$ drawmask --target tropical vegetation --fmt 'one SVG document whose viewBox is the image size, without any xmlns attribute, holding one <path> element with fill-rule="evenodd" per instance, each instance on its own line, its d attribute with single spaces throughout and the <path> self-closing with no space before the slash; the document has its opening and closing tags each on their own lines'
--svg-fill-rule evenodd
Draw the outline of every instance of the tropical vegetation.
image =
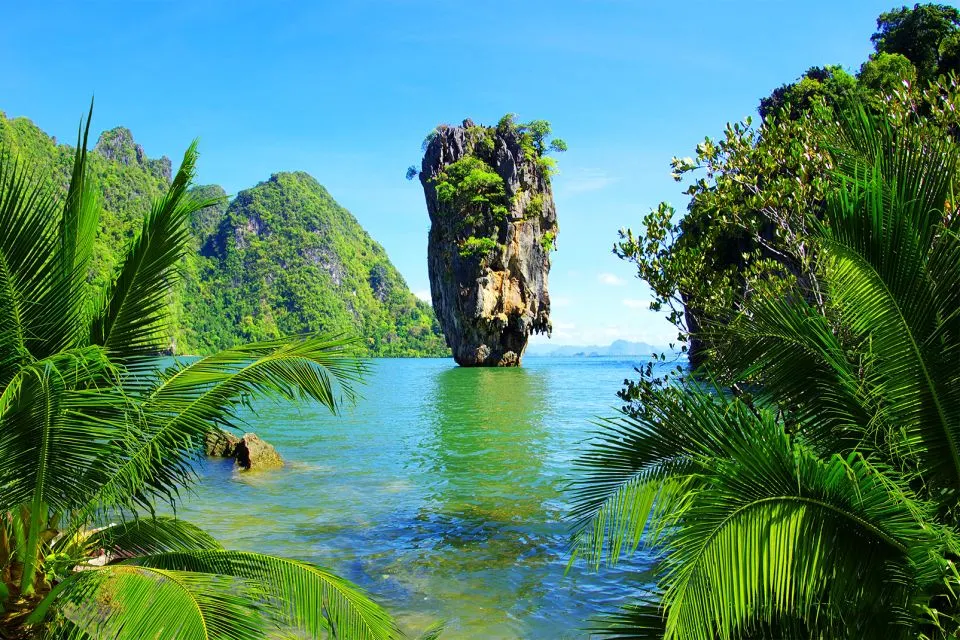
<svg viewBox="0 0 960 640">
<path fill-rule="evenodd" d="M 230 200 L 218 184 L 191 187 L 195 196 L 209 199 L 213 204 L 192 214 L 187 227 L 193 248 L 182 262 L 183 277 L 168 296 L 173 318 L 165 350 L 179 354 L 208 354 L 252 340 L 262 340 L 305 331 L 349 332 L 360 336 L 359 353 L 372 356 L 443 356 L 449 354 L 430 305 L 416 298 L 383 249 L 325 189 L 306 173 L 280 173 Z M 167 193 L 172 176 L 169 158 L 150 159 L 128 129 L 119 127 L 103 132 L 85 161 L 102 194 L 102 209 L 89 281 L 93 290 L 99 290 L 110 279 L 153 201 Z M 38 169 L 37 178 L 56 193 L 65 194 L 70 180 L 75 149 L 48 136 L 26 118 L 6 118 L 0 112 L 0 145 Z"/>
<path fill-rule="evenodd" d="M 655 581 L 635 602 L 595 623 L 597 635 L 620 638 L 905 638 L 929 640 L 960 636 L 960 366 L 960 218 L 955 207 L 960 149 L 956 136 L 957 80 L 934 73 L 949 68 L 960 22 L 955 9 L 932 4 L 881 15 L 873 62 L 902 49 L 915 77 L 930 80 L 922 89 L 905 77 L 896 90 L 880 95 L 863 88 L 864 72 L 848 90 L 798 103 L 795 84 L 761 107 L 769 110 L 759 128 L 731 124 L 721 142 L 706 140 L 698 149 L 698 161 L 674 159 L 679 176 L 700 166 L 708 175 L 690 186 L 691 205 L 685 221 L 665 223 L 674 213 L 664 204 L 648 217 L 643 235 L 624 231 L 617 251 L 635 263 L 685 337 L 699 341 L 693 366 L 664 375 L 660 357 L 620 393 L 626 403 L 620 415 L 603 423 L 578 464 L 582 474 L 574 487 L 574 556 L 599 569 L 644 546 L 658 555 Z M 936 48 L 918 45 L 927 36 L 938 39 Z M 827 85 L 840 74 L 822 76 Z"/>
<path fill-rule="evenodd" d="M 704 327 L 712 349 L 699 373 L 660 388 L 644 387 L 635 410 L 608 422 L 581 462 L 586 475 L 577 488 L 577 550 L 593 563 L 610 562 L 645 543 L 662 554 L 655 587 L 646 599 L 615 616 L 605 630 L 613 638 L 951 638 L 960 632 L 960 526 L 960 220 L 953 207 L 960 148 L 937 129 L 918 124 L 899 129 L 861 109 L 842 113 L 839 124 L 824 136 L 834 174 L 821 219 L 810 225 L 808 236 L 817 291 L 802 277 L 776 295 L 750 295 L 735 314 Z"/>
<path fill-rule="evenodd" d="M 860 101 L 870 113 L 898 122 L 921 119 L 954 136 L 958 130 L 958 87 L 960 32 L 960 12 L 951 6 L 928 4 L 882 13 L 872 39 L 875 51 L 854 76 L 838 66 L 812 67 L 798 81 L 781 86 L 759 103 L 760 118 L 729 124 L 720 137 L 706 137 L 696 148 L 693 157 L 675 157 L 671 162 L 675 180 L 686 183 L 684 193 L 691 200 L 682 218 L 671 204 L 663 202 L 644 217 L 642 229 L 622 229 L 614 252 L 636 265 L 638 276 L 649 284 L 654 294 L 653 309 L 665 309 L 677 328 L 679 348 L 690 349 L 694 366 L 701 363 L 700 321 L 727 313 L 758 288 L 774 288 L 784 274 L 810 274 L 813 257 L 806 242 L 808 218 L 822 214 L 829 181 L 829 156 L 820 146 L 818 131 L 836 119 L 835 111 L 851 100 Z"/>
<path fill-rule="evenodd" d="M 466 128 L 465 155 L 447 166 L 434 177 L 436 195 L 442 210 L 455 219 L 452 225 L 461 257 L 482 260 L 503 244 L 502 228 L 516 201 L 511 202 L 504 179 L 498 172 L 495 139 L 499 137 L 514 140 L 526 160 L 536 163 L 541 169 L 548 185 L 557 168 L 556 159 L 549 154 L 565 152 L 569 147 L 562 139 L 553 137 L 551 124 L 545 120 L 535 120 L 525 123 L 516 122 L 516 114 L 509 113 L 503 116 L 496 126 L 475 125 L 470 119 L 463 123 Z M 543 209 L 543 196 L 535 193 L 521 211 L 525 219 L 539 216 Z M 555 248 L 555 232 L 547 232 L 541 245 L 547 252 Z M 406 171 L 407 180 L 411 180 L 421 174 L 414 165 Z M 422 146 L 425 151 L 437 133 L 435 129 L 425 139 Z M 514 200 L 524 196 L 522 190 L 513 194 Z"/>
<path fill-rule="evenodd" d="M 239 639 L 273 637 L 393 638 L 398 634 L 390 616 L 357 587 L 320 566 L 251 552 L 226 550 L 199 528 L 167 514 L 194 480 L 204 437 L 213 429 L 237 424 L 247 403 L 256 398 L 318 402 L 333 411 L 351 396 L 365 369 L 351 354 L 351 339 L 308 334 L 237 346 L 200 359 L 176 360 L 161 369 L 157 356 L 170 336 L 169 300 L 182 262 L 191 250 L 191 217 L 216 203 L 191 192 L 197 145 L 191 145 L 167 191 L 154 202 L 106 278 L 98 281 L 97 236 L 102 228 L 100 192 L 87 149 L 89 120 L 78 139 L 65 198 L 40 175 L 45 168 L 18 160 L 23 150 L 7 149 L 0 157 L 0 326 L 0 605 L 8 611 L 0 620 L 0 635 L 59 638 Z"/>
<path fill-rule="evenodd" d="M 431 306 L 414 296 L 384 250 L 314 178 L 303 172 L 284 172 L 238 194 L 222 212 L 217 226 L 208 223 L 209 233 L 195 232 L 199 247 L 182 300 L 186 325 L 183 335 L 190 350 L 206 353 L 252 340 L 260 340 L 321 329 L 329 333 L 349 332 L 362 336 L 361 353 L 386 357 L 445 356 L 449 354 Z"/>
</svg>

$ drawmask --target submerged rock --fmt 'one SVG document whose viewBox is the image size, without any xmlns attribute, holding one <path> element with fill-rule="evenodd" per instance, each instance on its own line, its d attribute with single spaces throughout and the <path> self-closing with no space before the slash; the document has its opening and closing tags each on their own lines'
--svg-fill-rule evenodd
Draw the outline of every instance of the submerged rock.
<svg viewBox="0 0 960 640">
<path fill-rule="evenodd" d="M 273 446 L 261 439 L 255 433 L 246 433 L 236 446 L 235 451 L 236 464 L 240 468 L 246 470 L 256 470 L 284 467 L 284 462 Z"/>
<path fill-rule="evenodd" d="M 517 126 L 508 116 L 496 127 L 477 126 L 467 119 L 462 126 L 439 126 L 428 140 L 419 174 L 431 222 L 428 247 L 428 261 L 433 307 L 456 362 L 463 366 L 519 366 L 531 333 L 551 333 L 550 306 L 547 280 L 558 227 L 550 180 L 553 159 L 546 156 L 549 127 L 544 121 Z M 566 146 L 555 140 L 554 149 L 561 150 Z"/>
</svg>

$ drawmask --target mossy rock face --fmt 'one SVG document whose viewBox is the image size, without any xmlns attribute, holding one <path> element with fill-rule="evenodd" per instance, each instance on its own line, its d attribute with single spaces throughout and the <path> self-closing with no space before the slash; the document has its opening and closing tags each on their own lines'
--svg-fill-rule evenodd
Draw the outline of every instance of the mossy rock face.
<svg viewBox="0 0 960 640">
<path fill-rule="evenodd" d="M 552 159 L 544 156 L 543 139 L 528 128 L 505 120 L 495 127 L 482 127 L 467 119 L 462 126 L 439 126 L 428 139 L 420 173 L 431 223 L 428 247 L 428 263 L 434 310 L 456 361 L 463 366 L 519 366 L 531 333 L 550 333 L 548 279 L 551 252 L 554 248 L 558 228 L 550 181 Z"/>
</svg>

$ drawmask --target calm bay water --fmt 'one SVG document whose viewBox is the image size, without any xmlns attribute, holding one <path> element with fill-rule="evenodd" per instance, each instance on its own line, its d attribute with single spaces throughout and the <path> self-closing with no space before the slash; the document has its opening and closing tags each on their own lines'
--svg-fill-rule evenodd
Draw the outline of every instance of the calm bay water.
<svg viewBox="0 0 960 640">
<path fill-rule="evenodd" d="M 361 585 L 394 614 L 411 637 L 439 618 L 448 622 L 444 638 L 583 638 L 589 617 L 623 602 L 650 578 L 651 560 L 642 555 L 598 574 L 578 565 L 566 574 L 569 524 L 564 519 L 568 505 L 563 489 L 572 476 L 571 465 L 592 429 L 591 418 L 612 413 L 618 399 L 613 395 L 638 361 L 607 358 L 528 358 L 520 369 L 461 369 L 450 360 L 376 360 L 358 403 L 336 418 L 320 408 L 267 404 L 249 418 L 250 428 L 277 446 L 289 465 L 279 471 L 239 474 L 227 462 L 209 461 L 200 484 L 181 508 L 181 516 L 207 529 L 228 547 L 299 558 L 325 566 Z"/>
</svg>

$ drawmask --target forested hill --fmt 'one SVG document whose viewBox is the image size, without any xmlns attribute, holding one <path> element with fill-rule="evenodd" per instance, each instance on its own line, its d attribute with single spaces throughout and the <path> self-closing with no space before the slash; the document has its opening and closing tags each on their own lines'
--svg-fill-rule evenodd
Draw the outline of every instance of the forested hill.
<svg viewBox="0 0 960 640">
<path fill-rule="evenodd" d="M 191 222 L 196 250 L 186 260 L 184 284 L 171 300 L 177 321 L 170 341 L 176 353 L 201 354 L 247 341 L 309 331 L 348 332 L 362 336 L 367 355 L 384 356 L 449 355 L 430 306 L 415 297 L 382 248 L 330 194 L 308 173 L 279 173 L 222 205 L 201 211 Z M 137 231 L 154 198 L 164 194 L 172 172 L 169 158 L 149 159 L 128 130 L 120 127 L 102 133 L 88 162 L 103 194 L 103 209 L 91 281 L 102 282 L 115 271 L 121 251 Z M 26 118 L 9 119 L 0 111 L 0 147 L 18 158 L 61 195 L 68 181 L 74 147 L 59 143 Z M 225 195 L 221 187 L 212 185 L 195 188 L 205 195 Z"/>
</svg>

